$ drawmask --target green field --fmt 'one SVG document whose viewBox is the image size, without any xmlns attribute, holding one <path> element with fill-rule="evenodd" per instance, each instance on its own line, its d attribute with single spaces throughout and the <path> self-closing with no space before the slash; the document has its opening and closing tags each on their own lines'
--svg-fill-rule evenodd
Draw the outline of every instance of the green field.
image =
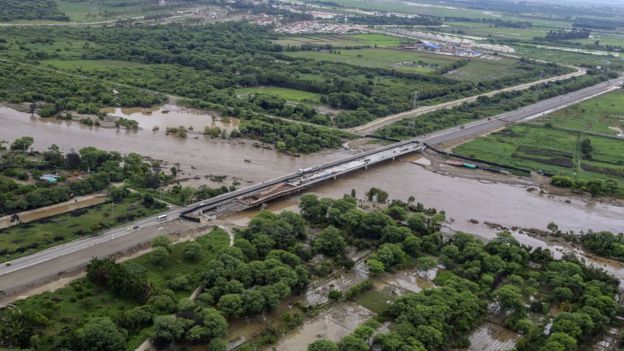
<svg viewBox="0 0 624 351">
<path fill-rule="evenodd" d="M 355 34 L 351 35 L 333 34 L 328 35 L 316 35 L 294 36 L 286 36 L 277 40 L 273 40 L 272 42 L 279 45 L 286 46 L 316 45 L 320 46 L 329 45 L 340 47 L 359 46 L 395 47 L 404 42 L 411 42 L 408 40 L 382 34 Z"/>
<path fill-rule="evenodd" d="M 259 87 L 241 88 L 236 90 L 239 94 L 243 95 L 256 94 L 262 94 L 276 96 L 292 102 L 305 102 L 313 104 L 320 104 L 320 94 L 298 90 L 285 88 L 265 86 Z"/>
<path fill-rule="evenodd" d="M 521 69 L 516 65 L 517 61 L 512 59 L 504 58 L 499 60 L 481 59 L 471 59 L 470 63 L 446 74 L 447 77 L 466 81 L 477 82 L 492 80 L 510 76 L 519 76 L 527 73 L 525 70 Z"/>
<path fill-rule="evenodd" d="M 101 230 L 124 224 L 136 219 L 158 213 L 160 209 L 148 209 L 141 204 L 141 195 L 131 195 L 121 203 L 115 204 L 113 209 L 112 203 L 105 203 L 86 209 L 79 210 L 37 221 L 8 228 L 0 231 L 0 262 L 6 261 L 31 254 L 38 251 L 96 233 Z"/>
<path fill-rule="evenodd" d="M 440 67 L 443 67 L 459 60 L 459 58 L 448 56 L 432 54 L 421 52 L 395 50 L 393 49 L 357 49 L 355 50 L 343 50 L 332 53 L 328 51 L 309 51 L 287 52 L 286 54 L 293 57 L 300 57 L 320 60 L 332 62 L 344 63 L 359 66 L 390 69 L 394 68 L 401 71 L 426 73 L 431 72 Z"/>
<path fill-rule="evenodd" d="M 624 140 L 620 140 L 536 125 L 525 124 L 511 127 L 485 137 L 479 138 L 455 148 L 453 152 L 461 155 L 517 167 L 539 170 L 558 175 L 565 175 L 580 179 L 612 179 L 618 182 L 620 186 L 624 186 Z M 583 139 L 589 139 L 593 148 L 590 156 L 584 156 L 580 150 L 580 144 Z"/>
<path fill-rule="evenodd" d="M 94 1 L 76 1 L 56 0 L 59 10 L 69 16 L 71 21 L 78 22 L 93 22 L 113 20 L 122 17 L 133 17 L 147 15 L 152 15 L 170 12 L 170 10 L 161 8 L 156 4 L 148 5 L 144 2 L 135 0 L 125 1 L 127 0 L 113 0 L 93 2 Z"/>
<path fill-rule="evenodd" d="M 369 10 L 389 12 L 398 12 L 436 16 L 467 17 L 476 18 L 489 17 L 493 18 L 501 15 L 496 12 L 476 10 L 443 5 L 437 5 L 433 2 L 425 3 L 417 1 L 385 0 L 369 1 L 371 0 L 332 0 L 332 2 L 348 8 L 357 8 L 365 10 Z"/>
<path fill-rule="evenodd" d="M 384 293 L 374 289 L 365 292 L 358 296 L 354 301 L 362 306 L 378 314 L 382 314 L 391 304 L 394 301 L 395 297 Z"/>
<path fill-rule="evenodd" d="M 131 68 L 148 67 L 148 65 L 134 62 L 115 60 L 64 60 L 52 59 L 42 61 L 42 64 L 48 65 L 55 68 L 66 70 L 73 70 L 96 71 L 108 71 L 117 68 Z"/>
<path fill-rule="evenodd" d="M 551 28 L 540 27 L 518 28 L 496 27 L 488 23 L 474 22 L 445 22 L 448 26 L 441 29 L 443 31 L 452 34 L 457 34 L 473 36 L 484 38 L 511 39 L 531 40 L 535 37 L 544 37 Z"/>
<path fill-rule="evenodd" d="M 612 135 L 624 134 L 624 91 L 618 90 L 564 109 L 551 114 L 546 118 L 541 121 L 550 124 L 555 127 L 587 131 Z"/>
<path fill-rule="evenodd" d="M 89 282 L 84 278 L 71 283 L 68 287 L 34 296 L 16 303 L 21 308 L 27 307 L 36 309 L 50 320 L 49 326 L 44 328 L 41 349 L 54 350 L 59 346 L 54 344 L 71 329 L 76 327 L 76 323 L 95 317 L 109 317 L 113 320 L 119 320 L 124 312 L 141 305 L 136 302 L 116 297 L 107 290 Z M 150 262 L 150 253 L 126 262 L 124 265 L 141 265 L 147 272 L 149 279 L 157 289 L 163 289 L 167 287 L 167 282 L 175 277 L 191 273 L 199 269 L 214 258 L 221 250 L 229 245 L 229 238 L 227 234 L 219 229 L 195 240 L 201 245 L 201 253 L 199 262 L 188 263 L 182 259 L 183 244 L 174 245 L 165 265 L 155 266 Z M 129 333 L 128 350 L 134 350 L 153 333 L 150 327 L 137 332 Z M 179 297 L 191 295 L 191 291 L 182 291 L 175 294 Z"/>
<path fill-rule="evenodd" d="M 593 66 L 599 65 L 609 67 L 613 69 L 622 69 L 624 66 L 624 57 L 618 57 L 590 54 L 588 53 L 574 52 L 545 48 L 536 47 L 531 45 L 515 45 L 516 53 L 517 55 L 529 58 L 554 62 L 561 64 L 580 66 L 586 65 Z"/>
</svg>

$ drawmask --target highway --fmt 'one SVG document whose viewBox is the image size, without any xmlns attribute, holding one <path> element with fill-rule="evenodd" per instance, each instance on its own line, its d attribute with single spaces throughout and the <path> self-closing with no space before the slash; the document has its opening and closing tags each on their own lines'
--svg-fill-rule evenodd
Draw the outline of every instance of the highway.
<svg viewBox="0 0 624 351">
<path fill-rule="evenodd" d="M 407 111 L 387 116 L 350 129 L 351 132 L 361 135 L 369 135 L 381 128 L 403 119 L 419 116 L 424 114 L 443 109 L 449 109 L 458 106 L 462 104 L 476 101 L 479 97 L 484 96 L 490 97 L 503 92 L 522 90 L 526 90 L 535 85 L 550 82 L 559 81 L 586 74 L 586 69 L 574 67 L 575 71 L 570 73 L 527 83 L 525 83 L 477 95 L 429 106 L 423 106 Z"/>
<path fill-rule="evenodd" d="M 38 252 L 26 257 L 20 258 L 0 266 L 0 291 L 11 294 L 54 278 L 59 274 L 83 267 L 94 257 L 105 257 L 125 250 L 139 244 L 144 244 L 156 236 L 163 234 L 170 234 L 196 228 L 201 225 L 196 223 L 181 221 L 176 218 L 182 214 L 197 214 L 201 212 L 209 213 L 251 196 L 260 194 L 271 198 L 270 190 L 278 184 L 289 184 L 294 187 L 304 188 L 325 180 L 406 154 L 420 150 L 422 144 L 441 144 L 456 140 L 469 139 L 501 128 L 509 124 L 529 120 L 618 88 L 624 79 L 619 78 L 558 97 L 549 99 L 488 119 L 476 121 L 459 127 L 455 127 L 375 149 L 328 163 L 291 173 L 181 208 L 173 209 L 163 213 L 167 215 L 167 221 L 159 221 L 157 215 L 140 220 L 124 226 L 111 229 L 96 235 Z"/>
</svg>

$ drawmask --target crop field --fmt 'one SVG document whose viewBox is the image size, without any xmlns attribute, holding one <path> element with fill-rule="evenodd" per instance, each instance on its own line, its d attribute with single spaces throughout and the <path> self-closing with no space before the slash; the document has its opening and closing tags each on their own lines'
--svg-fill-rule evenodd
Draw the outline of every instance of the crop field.
<svg viewBox="0 0 624 351">
<path fill-rule="evenodd" d="M 572 176 L 587 179 L 601 179 L 610 178 L 616 180 L 620 185 L 624 184 L 624 140 L 590 135 L 553 128 L 534 125 L 518 125 L 490 135 L 486 137 L 479 138 L 455 148 L 453 152 L 461 155 L 508 165 L 535 170 L 540 170 L 554 174 Z M 582 139 L 590 139 L 593 150 L 589 157 L 582 154 L 579 145 Z"/>
<path fill-rule="evenodd" d="M 433 72 L 436 68 L 446 66 L 460 59 L 452 56 L 437 55 L 421 52 L 395 50 L 391 49 L 357 49 L 355 50 L 349 50 L 335 51 L 333 54 L 328 51 L 308 51 L 288 52 L 287 55 L 294 57 L 301 57 L 332 62 L 344 63 L 359 66 L 391 69 L 393 68 L 401 71 L 426 73 L 425 72 Z"/>
<path fill-rule="evenodd" d="M 618 90 L 564 109 L 551 114 L 542 121 L 555 127 L 587 131 L 612 135 L 622 135 L 624 138 L 624 91 Z"/>
<path fill-rule="evenodd" d="M 331 34 L 326 35 L 286 36 L 271 42 L 279 45 L 286 46 L 316 45 L 320 46 L 325 45 L 329 45 L 341 47 L 360 46 L 394 47 L 404 42 L 411 42 L 408 40 L 381 34 L 355 34 L 351 35 Z"/>
<path fill-rule="evenodd" d="M 141 205 L 140 196 L 130 196 L 121 203 L 115 204 L 114 209 L 111 203 L 106 203 L 86 209 L 76 210 L 69 213 L 37 221 L 8 228 L 0 231 L 0 262 L 23 256 L 85 236 L 93 234 L 103 229 L 112 227 L 159 212 L 159 209 L 149 209 Z"/>
<path fill-rule="evenodd" d="M 304 91 L 292 89 L 276 87 L 264 86 L 259 87 L 254 87 L 237 89 L 236 92 L 242 95 L 257 94 L 261 94 L 277 96 L 289 101 L 296 102 L 305 102 L 313 104 L 320 104 L 320 94 Z"/>
</svg>

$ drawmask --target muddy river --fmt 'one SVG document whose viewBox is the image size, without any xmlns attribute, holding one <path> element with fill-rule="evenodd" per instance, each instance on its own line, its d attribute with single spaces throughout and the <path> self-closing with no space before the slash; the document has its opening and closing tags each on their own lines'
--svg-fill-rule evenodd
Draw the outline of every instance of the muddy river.
<svg viewBox="0 0 624 351">
<path fill-rule="evenodd" d="M 348 151 L 335 151 L 297 157 L 275 152 L 274 150 L 254 147 L 252 141 L 225 140 L 218 138 L 214 139 L 201 135 L 190 134 L 186 139 L 171 135 L 165 135 L 164 130 L 155 133 L 150 129 L 131 131 L 83 126 L 78 123 L 48 119 L 43 119 L 5 107 L 0 107 L 0 140 L 12 141 L 22 136 L 32 136 L 35 140 L 35 149 L 42 150 L 55 143 L 64 150 L 77 149 L 87 146 L 94 146 L 105 150 L 116 151 L 125 154 L 133 152 L 165 161 L 171 165 L 178 163 L 184 175 L 229 175 L 241 177 L 245 180 L 255 182 L 262 181 L 314 165 L 347 156 Z M 196 118 L 210 120 L 211 116 L 192 115 Z M 159 119 L 169 114 L 163 114 L 161 110 Z M 128 115 L 142 115 L 139 111 Z M 201 123 L 202 131 L 205 124 Z M 230 124 L 238 123 L 230 121 Z"/>
<path fill-rule="evenodd" d="M 510 227 L 514 226 L 543 229 L 551 222 L 555 222 L 563 230 L 585 231 L 590 230 L 607 230 L 618 233 L 624 231 L 624 208 L 594 201 L 542 195 L 537 192 L 528 192 L 525 186 L 489 182 L 437 174 L 411 162 L 420 157 L 416 155 L 370 168 L 315 187 L 311 190 L 324 196 L 336 197 L 355 189 L 360 198 L 371 186 L 379 187 L 389 192 L 391 198 L 406 200 L 411 195 L 427 206 L 445 210 L 453 229 L 474 233 L 486 238 L 493 238 L 497 231 L 483 224 L 487 221 Z M 319 164 L 348 155 L 348 151 L 338 151 L 295 157 L 278 153 L 272 150 L 253 147 L 250 142 L 243 143 L 200 136 L 196 139 L 191 137 L 185 139 L 145 130 L 129 132 L 112 129 L 86 127 L 76 123 L 42 120 L 8 108 L 0 107 L 0 139 L 11 140 L 27 134 L 35 138 L 35 148 L 43 149 L 56 142 L 63 150 L 76 149 L 89 145 L 123 153 L 136 152 L 174 164 L 179 163 L 183 171 L 199 174 L 235 175 L 249 181 L 261 181 L 309 166 Z M 287 207 L 297 204 L 292 198 L 274 203 L 272 207 Z M 536 240 L 525 236 L 524 241 L 541 244 Z M 470 219 L 477 219 L 480 224 L 471 224 Z"/>
</svg>

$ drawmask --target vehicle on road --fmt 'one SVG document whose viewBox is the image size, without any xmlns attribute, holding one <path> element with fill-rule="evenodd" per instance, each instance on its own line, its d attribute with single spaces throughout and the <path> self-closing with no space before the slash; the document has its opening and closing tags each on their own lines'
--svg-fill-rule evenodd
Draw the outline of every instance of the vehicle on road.
<svg viewBox="0 0 624 351">
<path fill-rule="evenodd" d="M 157 221 L 162 222 L 167 220 L 168 216 L 165 214 L 166 215 L 161 215 L 157 217 Z"/>
</svg>

